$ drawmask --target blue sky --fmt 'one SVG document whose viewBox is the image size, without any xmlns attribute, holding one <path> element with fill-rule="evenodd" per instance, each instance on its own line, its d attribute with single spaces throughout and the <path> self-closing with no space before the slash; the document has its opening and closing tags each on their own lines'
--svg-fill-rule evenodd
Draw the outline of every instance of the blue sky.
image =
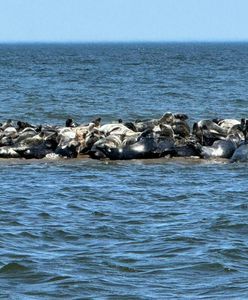
<svg viewBox="0 0 248 300">
<path fill-rule="evenodd" d="M 248 40 L 248 0 L 0 0 L 0 42 L 49 41 L 59 42 L 74 41 L 78 42 L 97 41 L 203 41 Z"/>
</svg>

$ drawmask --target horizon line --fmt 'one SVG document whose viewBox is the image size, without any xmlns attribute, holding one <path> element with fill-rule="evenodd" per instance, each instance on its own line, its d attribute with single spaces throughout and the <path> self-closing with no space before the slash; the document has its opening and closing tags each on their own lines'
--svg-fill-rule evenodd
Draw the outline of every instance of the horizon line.
<svg viewBox="0 0 248 300">
<path fill-rule="evenodd" d="M 202 39 L 196 40 L 186 40 L 183 39 L 179 40 L 63 40 L 59 41 L 55 40 L 0 40 L 0 44 L 105 44 L 116 44 L 123 43 L 121 44 L 127 43 L 125 44 L 135 43 L 139 44 L 146 43 L 248 43 L 248 39 L 212 39 L 200 40 Z"/>
</svg>

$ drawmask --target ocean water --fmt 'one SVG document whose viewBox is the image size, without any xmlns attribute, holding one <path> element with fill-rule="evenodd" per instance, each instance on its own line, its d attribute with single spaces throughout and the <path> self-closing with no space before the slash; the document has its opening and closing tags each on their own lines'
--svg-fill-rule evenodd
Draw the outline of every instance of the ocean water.
<svg viewBox="0 0 248 300">
<path fill-rule="evenodd" d="M 216 299 L 248 299 L 248 204 L 247 163 L 231 164 L 225 161 L 209 161 L 167 158 L 155 160 L 142 160 L 107 162 L 87 159 L 35 160 L 0 160 L 1 187 L 0 203 L 0 299 Z M 24 44 L 0 45 L 0 122 L 10 118 L 14 120 L 24 120 L 38 124 L 42 123 L 63 125 L 67 117 L 72 117 L 79 122 L 87 122 L 100 115 L 104 123 L 122 118 L 126 121 L 138 118 L 158 118 L 166 111 L 188 113 L 191 122 L 204 118 L 235 118 L 248 117 L 247 105 L 248 69 L 248 44 L 242 43 L 224 44 L 175 44 L 90 44 L 74 45 Z"/>
</svg>

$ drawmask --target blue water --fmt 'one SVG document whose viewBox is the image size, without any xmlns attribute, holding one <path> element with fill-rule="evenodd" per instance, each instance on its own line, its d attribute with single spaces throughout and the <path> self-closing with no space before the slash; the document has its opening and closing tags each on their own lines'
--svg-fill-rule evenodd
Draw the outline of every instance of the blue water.
<svg viewBox="0 0 248 300">
<path fill-rule="evenodd" d="M 88 159 L 60 160 L 0 160 L 1 185 L 0 202 L 0 299 L 7 299 L 231 299 L 248 299 L 248 207 L 247 164 L 230 164 L 225 161 L 206 161 L 164 158 L 156 160 L 140 160 L 113 162 L 96 161 Z M 62 125 L 69 115 L 82 124 L 99 115 L 106 122 L 118 119 L 152 118 L 161 116 L 165 111 L 189 113 L 191 123 L 195 120 L 214 117 L 235 118 L 247 117 L 248 55 L 248 44 L 106 44 L 72 45 L 0 45 L 0 122 L 8 118 L 24 120 L 38 124 L 43 123 Z"/>
</svg>

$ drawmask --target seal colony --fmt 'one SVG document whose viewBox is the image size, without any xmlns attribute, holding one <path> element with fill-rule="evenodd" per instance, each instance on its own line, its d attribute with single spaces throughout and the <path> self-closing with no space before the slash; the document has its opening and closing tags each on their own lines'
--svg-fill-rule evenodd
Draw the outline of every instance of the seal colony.
<svg viewBox="0 0 248 300">
<path fill-rule="evenodd" d="M 188 116 L 184 114 L 166 112 L 160 119 L 138 120 L 125 122 L 121 119 L 113 123 L 103 124 L 101 118 L 93 120 L 87 124 L 78 124 L 72 119 L 67 119 L 64 126 L 40 125 L 35 125 L 25 122 L 8 120 L 2 124 L 0 122 L 0 158 L 16 158 L 35 159 L 63 157 L 70 158 L 75 158 L 82 155 L 97 159 L 124 160 L 169 157 L 197 157 L 202 159 L 221 158 L 225 158 L 233 162 L 239 161 L 244 162 L 248 162 L 248 142 L 247 138 L 248 126 L 248 120 L 244 119 L 239 120 L 231 119 L 213 119 L 201 120 L 193 124 L 191 129 L 188 120 Z"/>
</svg>

